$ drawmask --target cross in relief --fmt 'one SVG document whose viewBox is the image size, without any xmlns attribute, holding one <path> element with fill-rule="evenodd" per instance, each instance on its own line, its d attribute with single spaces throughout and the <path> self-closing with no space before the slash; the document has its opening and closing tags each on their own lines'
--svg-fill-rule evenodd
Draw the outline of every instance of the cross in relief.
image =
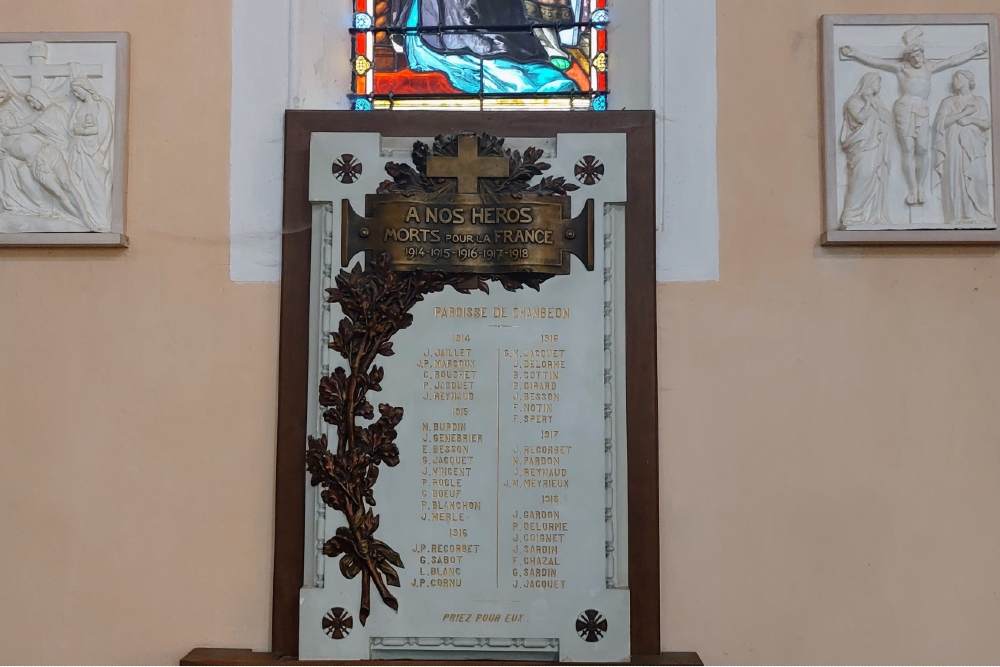
<svg viewBox="0 0 1000 667">
<path fill-rule="evenodd" d="M 510 175 L 509 160 L 505 157 L 479 157 L 478 137 L 472 135 L 463 135 L 459 137 L 458 158 L 435 156 L 427 158 L 427 176 L 434 178 L 458 178 L 458 194 L 478 194 L 478 179 L 483 178 L 504 178 Z"/>
<path fill-rule="evenodd" d="M 926 33 L 917 25 L 903 33 L 902 40 L 903 46 L 887 46 L 883 45 L 873 46 L 860 45 L 856 47 L 871 55 L 891 60 L 899 60 L 903 48 L 912 44 L 920 44 L 924 50 L 926 59 L 933 62 L 946 60 L 955 54 L 968 50 L 969 45 L 922 44 L 922 39 Z M 972 60 L 989 60 L 988 52 L 977 56 Z M 843 61 L 849 61 L 853 59 L 844 56 L 838 49 L 838 58 Z"/>
<path fill-rule="evenodd" d="M 30 65 L 7 65 L 6 68 L 13 78 L 30 78 L 30 86 L 46 89 L 45 79 L 67 78 L 71 76 L 68 64 L 48 64 L 49 48 L 47 43 L 42 41 L 35 41 L 30 44 L 28 51 Z M 103 67 L 99 65 L 81 65 L 84 72 L 91 78 L 99 78 L 103 76 Z"/>
</svg>

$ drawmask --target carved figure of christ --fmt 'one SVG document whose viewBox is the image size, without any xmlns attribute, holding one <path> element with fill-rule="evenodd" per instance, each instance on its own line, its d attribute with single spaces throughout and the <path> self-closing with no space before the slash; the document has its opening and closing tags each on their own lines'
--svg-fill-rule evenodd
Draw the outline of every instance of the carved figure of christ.
<svg viewBox="0 0 1000 667">
<path fill-rule="evenodd" d="M 840 49 L 842 57 L 856 61 L 873 68 L 895 74 L 898 80 L 900 96 L 893 108 L 894 120 L 902 154 L 902 165 L 909 191 L 905 203 L 910 206 L 921 205 L 927 201 L 924 186 L 931 166 L 930 147 L 930 110 L 928 104 L 933 74 L 957 67 L 987 53 L 988 45 L 984 42 L 973 49 L 933 63 L 927 60 L 923 46 L 916 44 L 911 44 L 905 48 L 899 59 L 886 59 L 861 52 L 848 45 Z"/>
</svg>

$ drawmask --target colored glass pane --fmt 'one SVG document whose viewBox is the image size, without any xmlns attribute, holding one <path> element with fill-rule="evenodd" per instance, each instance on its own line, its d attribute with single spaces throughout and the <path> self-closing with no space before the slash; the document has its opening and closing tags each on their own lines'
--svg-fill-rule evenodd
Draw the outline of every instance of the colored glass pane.
<svg viewBox="0 0 1000 667">
<path fill-rule="evenodd" d="M 373 25 L 373 20 L 371 15 L 363 12 L 357 12 L 354 17 L 354 27 L 359 30 L 370 30 Z"/>
<path fill-rule="evenodd" d="M 354 0 L 353 56 L 355 108 L 467 108 L 598 109 L 595 95 L 608 89 L 605 73 L 608 59 L 605 26 L 609 19 L 605 0 Z"/>
<path fill-rule="evenodd" d="M 606 52 L 602 52 L 595 58 L 592 64 L 599 72 L 606 72 L 608 63 L 607 60 L 607 56 Z"/>
<path fill-rule="evenodd" d="M 355 61 L 355 70 L 358 75 L 363 75 L 368 72 L 369 69 L 371 69 L 371 63 L 366 57 L 362 56 L 358 56 Z"/>
</svg>

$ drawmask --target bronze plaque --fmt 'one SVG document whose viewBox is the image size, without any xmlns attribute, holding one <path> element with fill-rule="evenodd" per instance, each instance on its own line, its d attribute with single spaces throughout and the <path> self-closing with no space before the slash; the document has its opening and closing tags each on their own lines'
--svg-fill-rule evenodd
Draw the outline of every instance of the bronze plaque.
<svg viewBox="0 0 1000 667">
<path fill-rule="evenodd" d="M 393 269 L 402 271 L 425 270 L 466 273 L 504 273 L 527 272 L 560 275 L 570 274 L 570 255 L 576 255 L 590 271 L 594 266 L 594 201 L 588 199 L 581 214 L 571 219 L 571 197 L 529 195 L 500 197 L 494 202 L 487 202 L 478 195 L 458 194 L 446 202 L 392 195 L 367 195 L 365 217 L 358 215 L 347 200 L 342 201 L 343 221 L 342 265 L 346 265 L 356 253 L 367 251 L 370 259 L 386 253 Z"/>
</svg>

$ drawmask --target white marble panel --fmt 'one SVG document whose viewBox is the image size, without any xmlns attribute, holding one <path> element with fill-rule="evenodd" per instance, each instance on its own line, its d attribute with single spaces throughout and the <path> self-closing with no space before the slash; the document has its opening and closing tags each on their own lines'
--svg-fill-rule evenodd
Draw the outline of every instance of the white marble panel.
<svg viewBox="0 0 1000 667">
<path fill-rule="evenodd" d="M 440 659 L 442 650 L 463 658 L 494 650 L 494 657 L 541 657 L 556 650 L 561 661 L 617 661 L 629 656 L 629 598 L 627 572 L 616 564 L 627 557 L 624 511 L 618 504 L 625 485 L 624 436 L 621 325 L 623 293 L 617 247 L 623 241 L 626 176 L 624 135 L 560 135 L 550 142 L 552 174 L 573 177 L 573 167 L 583 156 L 596 155 L 606 166 L 604 179 L 573 193 L 573 215 L 580 213 L 587 199 L 595 199 L 597 252 L 593 272 L 574 259 L 571 275 L 552 278 L 538 291 L 507 292 L 494 283 L 490 294 L 462 295 L 450 290 L 430 296 L 413 310 L 415 324 L 394 337 L 395 355 L 384 360 L 386 378 L 377 399 L 405 409 L 399 428 L 400 466 L 382 471 L 375 491 L 381 522 L 378 534 L 403 557 L 398 614 L 385 607 L 373 592 L 373 613 L 364 628 L 357 621 L 360 581 L 343 579 L 335 560 L 318 555 L 312 560 L 312 585 L 302 589 L 300 652 L 307 659 L 362 659 L 372 655 Z M 364 197 L 386 178 L 382 167 L 389 155 L 399 162 L 398 140 L 381 141 L 377 134 L 314 134 L 309 197 L 321 212 L 313 244 L 320 262 L 313 271 L 323 287 L 340 267 L 339 202 L 348 198 L 355 210 L 364 211 Z M 313 341 L 318 374 L 343 362 L 324 346 L 325 334 L 340 321 L 339 307 L 324 307 L 319 290 L 314 290 Z M 305 519 L 311 553 L 344 522 L 340 513 L 326 508 L 318 525 L 312 505 Z M 338 606 L 352 615 L 354 624 L 347 638 L 333 640 L 322 629 L 321 618 Z M 598 642 L 588 642 L 577 633 L 576 619 L 592 608 L 608 621 L 608 631 Z M 363 164 L 360 179 L 348 185 L 332 176 L 331 163 L 348 153 Z M 436 376 L 436 369 L 457 361 L 465 364 L 461 387 L 438 386 L 456 379 Z M 318 413 L 315 381 L 311 381 L 310 422 L 317 433 L 326 427 Z M 445 317 L 447 308 L 483 308 L 486 317 Z M 518 148 L 539 143 L 530 139 L 511 139 L 507 145 Z M 564 311 L 562 317 L 516 317 L 540 312 Z"/>
</svg>

